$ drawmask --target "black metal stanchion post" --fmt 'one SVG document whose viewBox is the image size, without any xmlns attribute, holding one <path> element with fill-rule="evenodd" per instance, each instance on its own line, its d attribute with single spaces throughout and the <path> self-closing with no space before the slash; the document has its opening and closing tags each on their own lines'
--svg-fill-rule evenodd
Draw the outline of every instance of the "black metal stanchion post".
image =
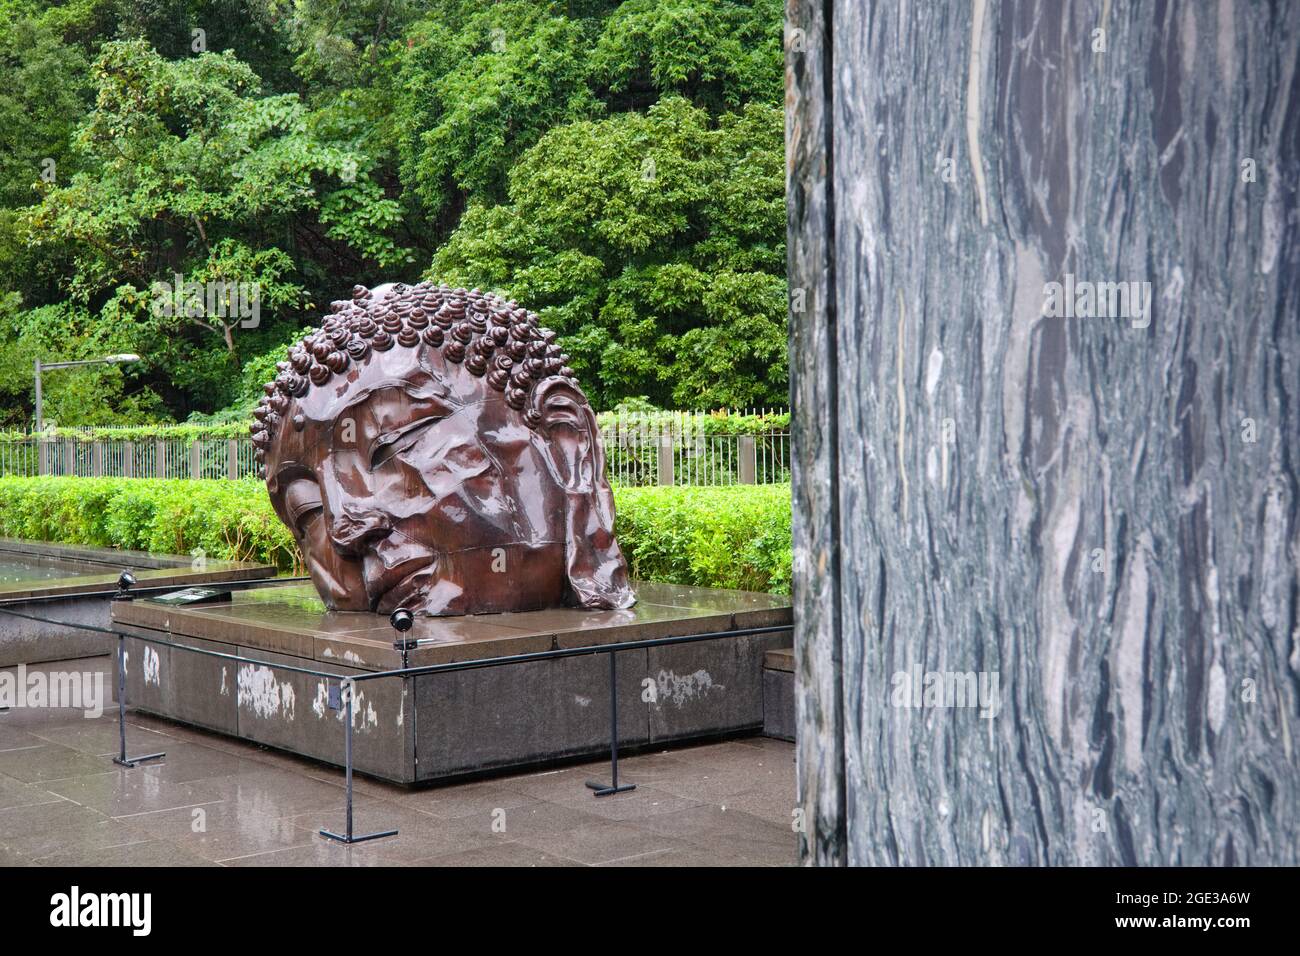
<svg viewBox="0 0 1300 956">
<path fill-rule="evenodd" d="M 127 757 L 126 734 L 126 668 L 125 635 L 118 632 L 118 655 L 117 664 L 118 676 L 117 689 L 119 720 L 119 756 L 112 758 L 115 764 L 128 768 L 133 768 L 143 762 L 165 757 L 165 751 L 133 757 Z"/>
<path fill-rule="evenodd" d="M 126 666 L 125 635 L 121 632 L 117 632 L 118 646 L 117 668 L 118 674 L 117 691 L 119 718 L 119 755 L 112 760 L 115 764 L 128 768 L 133 768 L 143 762 L 165 757 L 165 752 L 161 752 L 133 757 L 127 757 L 126 736 Z M 117 583 L 117 592 L 113 601 L 133 601 L 130 589 L 136 582 L 134 575 L 128 570 L 122 570 Z"/>
<path fill-rule="evenodd" d="M 346 834 L 338 834 L 323 828 L 319 832 L 323 837 L 349 845 L 395 835 L 399 832 L 395 829 L 375 832 L 358 836 L 353 833 L 353 761 L 352 748 L 353 734 L 352 730 L 354 685 L 351 680 L 344 680 L 342 689 L 344 698 L 345 720 L 345 762 L 346 784 Z"/>
<path fill-rule="evenodd" d="M 635 790 L 635 784 L 625 784 L 620 786 L 618 779 L 618 736 L 617 713 L 617 685 L 616 652 L 610 651 L 608 655 L 610 663 L 610 709 L 611 731 L 611 768 L 612 780 L 609 786 L 597 781 L 587 781 L 586 786 L 594 791 L 594 796 L 599 797 Z"/>
</svg>

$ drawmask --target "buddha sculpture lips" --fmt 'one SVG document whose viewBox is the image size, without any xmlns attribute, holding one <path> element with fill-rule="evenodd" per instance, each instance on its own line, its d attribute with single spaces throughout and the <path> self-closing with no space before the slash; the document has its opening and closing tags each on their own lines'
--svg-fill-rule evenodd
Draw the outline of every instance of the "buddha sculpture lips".
<svg viewBox="0 0 1300 956">
<path fill-rule="evenodd" d="M 368 551 L 362 560 L 364 576 L 372 608 L 386 613 L 400 606 L 409 606 L 433 577 L 436 570 L 437 555 L 411 543 L 399 541 L 390 548 L 395 536 L 388 536 Z"/>
<path fill-rule="evenodd" d="M 423 284 L 356 288 L 350 302 L 335 302 L 322 327 L 291 349 L 255 413 L 254 442 L 275 511 L 295 535 L 316 588 L 330 608 L 385 612 L 402 605 L 430 614 L 486 613 L 562 606 L 621 609 L 634 603 L 624 559 L 613 534 L 613 506 L 595 417 L 551 331 L 540 327 L 533 313 L 491 295 Z"/>
<path fill-rule="evenodd" d="M 391 587 L 380 591 L 377 597 L 371 601 L 373 609 L 384 614 L 388 614 L 400 607 L 422 606 L 435 572 L 431 566 L 427 565 L 415 569 L 402 577 Z"/>
</svg>

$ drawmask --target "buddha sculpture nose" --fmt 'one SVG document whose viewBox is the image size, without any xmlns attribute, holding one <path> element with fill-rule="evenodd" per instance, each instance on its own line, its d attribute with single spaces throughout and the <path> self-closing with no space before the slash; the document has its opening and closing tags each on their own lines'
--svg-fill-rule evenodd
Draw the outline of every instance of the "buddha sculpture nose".
<svg viewBox="0 0 1300 956">
<path fill-rule="evenodd" d="M 389 535 L 392 529 L 391 518 L 386 512 L 354 500 L 344 500 L 333 514 L 330 527 L 330 538 L 342 553 L 359 557 L 368 545 Z"/>
</svg>

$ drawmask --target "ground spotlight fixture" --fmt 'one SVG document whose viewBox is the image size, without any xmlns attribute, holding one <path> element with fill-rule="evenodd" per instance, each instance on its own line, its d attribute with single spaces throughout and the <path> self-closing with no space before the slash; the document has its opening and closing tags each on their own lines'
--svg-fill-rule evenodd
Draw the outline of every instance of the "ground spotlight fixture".
<svg viewBox="0 0 1300 956">
<path fill-rule="evenodd" d="M 131 600 L 132 596 L 129 590 L 138 582 L 130 570 L 124 569 L 119 576 L 117 583 L 117 593 L 114 597 L 114 600 Z"/>
<path fill-rule="evenodd" d="M 418 639 L 406 637 L 414 624 L 414 616 L 410 610 L 404 607 L 399 607 L 391 613 L 389 620 L 391 625 L 398 634 L 392 646 L 402 654 L 402 665 L 404 669 L 408 666 L 409 651 L 418 646 Z"/>
</svg>

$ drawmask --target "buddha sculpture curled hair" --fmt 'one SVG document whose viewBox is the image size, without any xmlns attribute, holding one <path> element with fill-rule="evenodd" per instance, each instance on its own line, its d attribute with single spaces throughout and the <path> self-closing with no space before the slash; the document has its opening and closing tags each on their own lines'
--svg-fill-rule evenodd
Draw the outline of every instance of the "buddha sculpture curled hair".
<svg viewBox="0 0 1300 956">
<path fill-rule="evenodd" d="M 329 608 L 388 613 L 400 606 L 431 615 L 489 613 L 554 607 L 625 608 L 634 604 L 623 556 L 614 537 L 614 510 L 596 418 L 553 331 L 541 327 L 535 314 L 496 295 L 423 283 L 354 288 L 351 301 L 336 301 L 319 329 L 288 350 L 254 415 L 252 436 L 273 507 L 298 540 L 312 581 Z"/>
</svg>

